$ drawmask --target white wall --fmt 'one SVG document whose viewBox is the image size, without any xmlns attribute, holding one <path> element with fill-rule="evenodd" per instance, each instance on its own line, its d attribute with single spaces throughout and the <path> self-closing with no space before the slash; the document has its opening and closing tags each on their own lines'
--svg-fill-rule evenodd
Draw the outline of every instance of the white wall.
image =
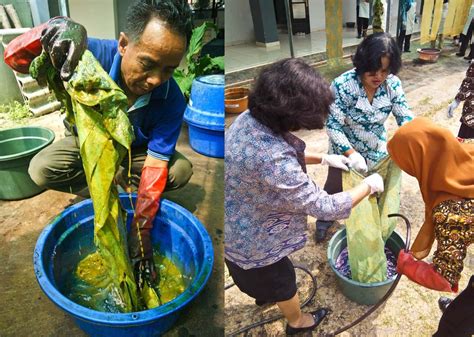
<svg viewBox="0 0 474 337">
<path fill-rule="evenodd" d="M 352 22 L 356 23 L 357 22 L 356 17 L 356 0 L 343 0 L 343 23 Z"/>
<path fill-rule="evenodd" d="M 74 20 L 84 25 L 87 31 L 88 36 L 97 38 L 112 39 L 116 39 L 116 29 L 114 9 L 114 0 L 70 0 L 68 1 L 70 13 L 70 17 Z"/>
<path fill-rule="evenodd" d="M 310 31 L 314 31 L 323 30 L 325 29 L 325 9 L 324 0 L 309 0 L 309 7 L 310 27 Z"/>
<path fill-rule="evenodd" d="M 325 0 L 309 0 L 310 29 L 312 31 L 325 30 Z M 356 22 L 356 0 L 343 0 L 343 25 L 347 22 Z"/>
<path fill-rule="evenodd" d="M 225 45 L 228 46 L 251 41 L 255 41 L 255 37 L 253 23 L 250 9 L 249 0 L 233 0 L 231 1 L 227 1 L 225 5 Z M 272 15 L 276 15 L 273 12 Z"/>
</svg>

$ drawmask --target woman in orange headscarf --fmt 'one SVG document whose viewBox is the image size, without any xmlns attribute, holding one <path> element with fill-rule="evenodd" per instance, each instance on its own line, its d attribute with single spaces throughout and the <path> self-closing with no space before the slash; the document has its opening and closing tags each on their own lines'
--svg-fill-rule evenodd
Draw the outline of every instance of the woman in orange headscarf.
<svg viewBox="0 0 474 337">
<path fill-rule="evenodd" d="M 474 144 L 461 144 L 450 131 L 436 125 L 426 118 L 416 118 L 410 122 L 399 128 L 387 145 L 388 151 L 394 161 L 403 171 L 417 178 L 425 205 L 425 220 L 409 252 L 401 251 L 397 263 L 397 271 L 405 275 L 411 280 L 431 289 L 457 292 L 458 284 L 463 268 L 463 261 L 466 256 L 468 246 L 474 242 Z M 457 308 L 456 313 L 450 318 L 448 323 L 440 324 L 438 332 L 453 329 L 462 329 L 468 335 L 474 334 L 471 318 L 460 313 L 472 313 L 474 309 L 474 275 L 469 282 L 468 288 L 447 307 L 452 310 Z M 428 255 L 435 239 L 438 244 L 434 255 L 433 264 L 414 260 L 413 256 L 418 259 L 422 259 Z"/>
</svg>

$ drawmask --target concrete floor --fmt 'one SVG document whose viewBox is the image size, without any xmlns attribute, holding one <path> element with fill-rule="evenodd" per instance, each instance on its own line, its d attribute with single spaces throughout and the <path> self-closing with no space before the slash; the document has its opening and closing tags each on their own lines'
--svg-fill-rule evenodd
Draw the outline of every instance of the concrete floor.
<svg viewBox="0 0 474 337">
<path fill-rule="evenodd" d="M 235 45 L 230 45 L 225 47 L 225 69 L 226 75 L 252 68 L 257 67 L 271 63 L 283 58 L 291 57 L 289 38 L 288 33 L 280 33 L 279 38 L 280 46 L 267 48 L 256 45 L 254 41 Z M 313 31 L 309 34 L 303 35 L 293 35 L 293 46 L 295 57 L 304 57 L 315 54 L 326 52 L 326 30 L 320 30 L 318 31 Z M 357 28 L 343 28 L 343 47 L 346 47 L 358 45 L 362 40 L 357 38 Z M 419 32 L 419 24 L 416 25 L 415 32 Z"/>
<path fill-rule="evenodd" d="M 36 281 L 33 268 L 33 252 L 38 236 L 47 224 L 64 209 L 83 199 L 70 194 L 53 191 L 47 191 L 28 199 L 17 201 L 0 201 L 0 304 L 0 337 L 21 337 L 26 336 L 37 337 L 86 337 L 85 333 L 80 330 L 69 316 L 54 305 L 43 293 Z M 224 336 L 223 263 L 223 174 L 224 164 L 223 159 L 210 158 L 196 153 L 189 147 L 187 130 L 184 125 L 177 147 L 194 165 L 194 174 L 187 186 L 178 191 L 167 193 L 165 197 L 183 206 L 195 215 L 205 226 L 213 242 L 215 258 L 212 274 L 206 286 L 196 299 L 183 310 L 176 324 L 165 336 Z M 30 120 L 29 124 L 46 126 L 54 130 L 58 138 L 62 138 L 61 116 L 57 113 Z M 13 126 L 0 123 L 0 129 Z"/>
</svg>

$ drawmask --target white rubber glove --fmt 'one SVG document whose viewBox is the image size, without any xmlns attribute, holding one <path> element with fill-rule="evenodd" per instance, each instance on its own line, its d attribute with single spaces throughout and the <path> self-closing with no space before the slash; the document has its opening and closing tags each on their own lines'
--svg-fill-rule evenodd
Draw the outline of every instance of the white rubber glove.
<svg viewBox="0 0 474 337">
<path fill-rule="evenodd" d="M 364 158 L 363 158 L 361 154 L 357 152 L 354 152 L 348 156 L 348 158 L 350 161 L 350 166 L 359 172 L 364 173 L 368 172 L 368 168 Z"/>
<path fill-rule="evenodd" d="M 459 106 L 460 102 L 460 101 L 455 99 L 455 100 L 452 101 L 448 107 L 447 114 L 448 119 L 453 117 L 454 110 Z"/>
<path fill-rule="evenodd" d="M 371 188 L 371 193 L 369 194 L 378 193 L 382 193 L 384 190 L 384 183 L 382 178 L 379 174 L 375 173 L 362 180 Z"/>
<path fill-rule="evenodd" d="M 323 154 L 321 164 L 324 165 L 328 165 L 328 166 L 341 169 L 345 171 L 348 171 L 349 169 L 348 165 L 350 164 L 350 159 L 342 155 L 330 154 Z"/>
</svg>

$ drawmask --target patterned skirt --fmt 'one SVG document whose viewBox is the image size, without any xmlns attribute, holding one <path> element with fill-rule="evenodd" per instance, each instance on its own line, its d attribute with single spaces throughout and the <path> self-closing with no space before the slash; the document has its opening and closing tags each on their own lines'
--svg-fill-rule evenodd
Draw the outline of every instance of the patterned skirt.
<svg viewBox="0 0 474 337">
<path fill-rule="evenodd" d="M 465 199 L 460 201 L 452 200 L 448 200 L 441 203 L 433 209 L 433 222 L 435 226 L 435 237 L 438 243 L 437 249 L 434 254 L 433 263 L 437 272 L 449 281 L 452 285 L 456 285 L 461 277 L 461 273 L 464 267 L 463 262 L 466 256 L 467 248 L 470 244 L 474 242 L 474 199 Z"/>
</svg>

